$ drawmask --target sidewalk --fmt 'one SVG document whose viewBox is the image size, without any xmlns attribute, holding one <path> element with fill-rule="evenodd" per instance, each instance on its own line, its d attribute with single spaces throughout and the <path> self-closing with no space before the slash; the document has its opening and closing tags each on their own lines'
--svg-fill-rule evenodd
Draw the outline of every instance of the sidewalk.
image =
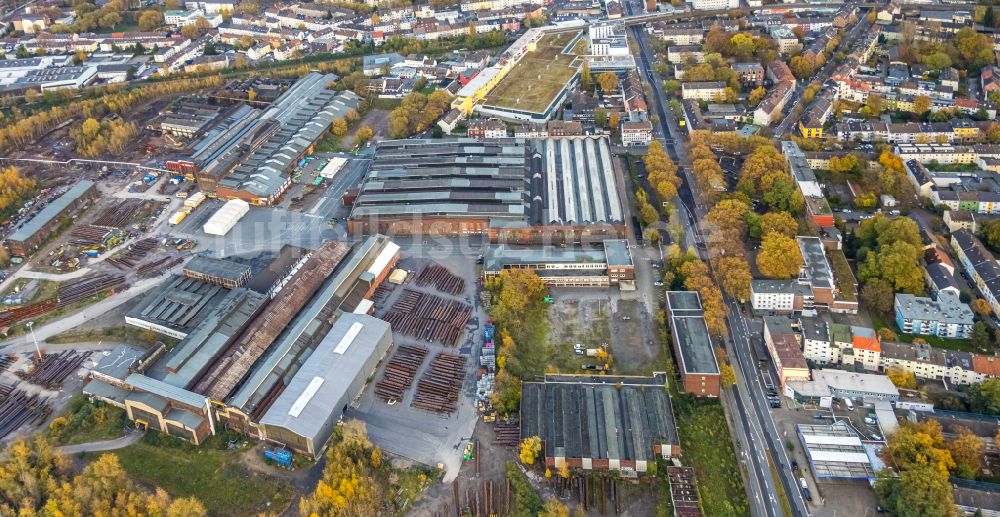
<svg viewBox="0 0 1000 517">
<path fill-rule="evenodd" d="M 93 442 L 57 447 L 55 449 L 63 454 L 70 455 L 86 452 L 93 452 L 108 451 L 120 449 L 136 443 L 143 435 L 143 433 L 137 432 L 132 432 L 127 435 L 117 439 Z"/>
</svg>

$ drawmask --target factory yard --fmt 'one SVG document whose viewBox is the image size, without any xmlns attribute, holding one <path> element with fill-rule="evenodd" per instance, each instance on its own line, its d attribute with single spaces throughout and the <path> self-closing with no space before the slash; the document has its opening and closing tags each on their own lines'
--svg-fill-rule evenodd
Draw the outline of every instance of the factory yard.
<svg viewBox="0 0 1000 517">
<path fill-rule="evenodd" d="M 568 49 L 569 44 L 580 34 L 571 32 L 544 36 L 537 42 L 537 48 L 523 57 L 485 99 L 485 105 L 538 113 L 546 109 L 578 71 L 579 64 L 575 46 Z"/>
</svg>

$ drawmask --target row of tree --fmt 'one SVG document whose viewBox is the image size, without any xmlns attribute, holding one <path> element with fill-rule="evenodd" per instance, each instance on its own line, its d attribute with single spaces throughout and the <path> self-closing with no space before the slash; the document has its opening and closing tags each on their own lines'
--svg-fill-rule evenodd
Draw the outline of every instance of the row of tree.
<svg viewBox="0 0 1000 517">
<path fill-rule="evenodd" d="M 84 99 L 64 105 L 58 105 L 27 116 L 15 117 L 6 119 L 7 124 L 0 128 L 0 152 L 8 153 L 22 149 L 36 139 L 69 120 L 78 117 L 100 119 L 109 114 L 117 114 L 125 117 L 138 106 L 161 97 L 191 92 L 203 89 L 221 86 L 222 78 L 218 76 L 210 76 L 197 79 L 182 79 L 145 84 L 141 88 L 117 89 L 108 89 L 100 97 Z"/>
<path fill-rule="evenodd" d="M 891 467 L 878 472 L 875 488 L 883 506 L 892 514 L 902 517 L 951 517 L 957 515 L 952 487 L 949 481 L 950 475 L 973 477 L 980 470 L 983 453 L 983 443 L 968 428 L 959 428 L 954 438 L 946 441 L 939 423 L 933 419 L 918 423 L 905 423 L 889 438 L 884 451 L 884 458 Z"/>
<path fill-rule="evenodd" d="M 404 138 L 423 131 L 427 129 L 439 119 L 449 107 L 451 102 L 451 96 L 446 90 L 437 89 L 428 95 L 418 92 L 412 92 L 403 99 L 401 105 L 392 111 L 389 116 L 388 129 L 391 138 Z"/>
<path fill-rule="evenodd" d="M 923 270 L 919 262 L 922 252 L 922 242 L 917 225 L 912 219 L 901 217 L 889 217 L 878 213 L 874 218 L 862 221 L 852 236 L 851 246 L 858 264 L 858 275 L 862 284 L 861 295 L 862 302 L 872 309 L 882 314 L 886 314 L 892 309 L 895 292 L 903 292 L 919 295 L 924 293 Z"/>
<path fill-rule="evenodd" d="M 70 134 L 75 143 L 75 150 L 78 154 L 90 158 L 97 158 L 109 152 L 114 156 L 121 155 L 134 140 L 139 133 L 136 125 L 131 122 L 127 122 L 120 118 L 113 120 L 100 122 L 93 118 L 88 118 L 84 122 L 70 129 Z"/>
<path fill-rule="evenodd" d="M 35 193 L 36 184 L 35 180 L 22 176 L 16 167 L 11 166 L 0 170 L 0 215 L 7 215 L 21 207 L 23 202 Z"/>
<path fill-rule="evenodd" d="M 170 517 L 200 517 L 207 513 L 201 502 L 193 498 L 173 499 L 161 489 L 150 492 L 132 482 L 114 454 L 105 454 L 85 467 L 80 475 L 74 476 L 71 460 L 56 452 L 44 438 L 37 437 L 32 440 L 18 440 L 7 447 L 0 456 L 0 515 L 17 515 L 23 517 L 47 516 L 96 515 L 111 517 L 125 517 L 143 515 L 156 515 Z"/>
</svg>

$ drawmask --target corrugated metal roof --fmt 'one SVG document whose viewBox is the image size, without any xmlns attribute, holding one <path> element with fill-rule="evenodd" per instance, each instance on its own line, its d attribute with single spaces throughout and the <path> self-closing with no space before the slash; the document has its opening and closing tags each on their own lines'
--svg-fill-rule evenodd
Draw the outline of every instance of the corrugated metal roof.
<svg viewBox="0 0 1000 517">
<path fill-rule="evenodd" d="M 44 226 L 57 217 L 67 208 L 78 201 L 88 190 L 94 186 L 94 182 L 89 180 L 80 180 L 62 195 L 54 200 L 37 214 L 18 229 L 9 237 L 9 240 L 18 241 L 24 241 L 29 239 L 33 236 Z"/>
</svg>

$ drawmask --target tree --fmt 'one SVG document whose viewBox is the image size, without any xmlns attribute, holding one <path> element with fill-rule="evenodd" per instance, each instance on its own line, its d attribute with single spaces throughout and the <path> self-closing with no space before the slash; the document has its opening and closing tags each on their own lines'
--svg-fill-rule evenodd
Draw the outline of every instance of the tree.
<svg viewBox="0 0 1000 517">
<path fill-rule="evenodd" d="M 803 265 L 803 258 L 797 243 L 794 239 L 778 233 L 771 233 L 763 238 L 761 248 L 756 258 L 758 269 L 766 278 L 781 279 L 792 278 L 798 275 Z"/>
<path fill-rule="evenodd" d="M 897 366 L 891 366 L 887 369 L 886 373 L 888 377 L 897 388 L 910 389 L 916 389 L 916 378 L 914 373 Z"/>
<path fill-rule="evenodd" d="M 894 295 L 892 286 L 888 281 L 877 278 L 874 278 L 864 284 L 861 290 L 861 301 L 871 310 L 881 315 L 889 314 L 893 307 L 894 299 Z"/>
<path fill-rule="evenodd" d="M 138 24 L 141 31 L 150 31 L 163 25 L 164 21 L 163 15 L 159 10 L 153 9 L 142 11 L 138 18 Z"/>
<path fill-rule="evenodd" d="M 359 143 L 363 143 L 368 141 L 372 139 L 373 135 L 373 130 L 368 125 L 363 125 L 357 129 L 355 135 L 356 139 Z"/>
<path fill-rule="evenodd" d="M 599 128 L 603 128 L 607 126 L 608 122 L 608 114 L 607 109 L 601 107 L 597 107 L 594 112 L 595 123 L 595 127 Z"/>
<path fill-rule="evenodd" d="M 798 223 L 788 212 L 782 211 L 777 212 L 770 212 L 763 215 L 760 219 L 761 236 L 765 236 L 771 233 L 778 233 L 788 237 L 794 237 L 798 231 Z"/>
<path fill-rule="evenodd" d="M 953 517 L 957 515 L 953 497 L 953 490 L 946 474 L 942 475 L 930 464 L 919 464 L 900 472 L 898 479 L 894 477 L 891 469 L 884 469 L 878 473 L 875 487 L 884 508 L 897 517 Z"/>
<path fill-rule="evenodd" d="M 1000 251 L 1000 220 L 987 220 L 980 224 L 979 236 L 980 236 L 988 247 L 995 251 Z"/>
<path fill-rule="evenodd" d="M 542 510 L 539 514 L 539 517 L 570 517 L 570 512 L 567 506 L 554 498 L 550 498 L 544 505 Z"/>
<path fill-rule="evenodd" d="M 728 254 L 716 259 L 714 262 L 716 273 L 720 286 L 732 297 L 742 301 L 750 300 L 750 291 L 752 280 L 752 274 L 748 263 L 745 257 L 741 255 Z"/>
<path fill-rule="evenodd" d="M 992 340 L 989 328 L 986 324 L 981 321 L 978 321 L 973 324 L 971 335 L 971 340 L 976 349 L 985 350 L 989 347 Z"/>
<path fill-rule="evenodd" d="M 992 28 L 996 26 L 996 16 L 992 6 L 987 6 L 987 7 L 983 15 L 982 24 L 988 28 Z"/>
<path fill-rule="evenodd" d="M 342 137 L 347 133 L 348 129 L 348 125 L 346 120 L 342 119 L 336 119 L 332 124 L 331 130 L 334 135 L 338 137 Z"/>
<path fill-rule="evenodd" d="M 706 216 L 706 220 L 717 228 L 724 232 L 735 232 L 740 240 L 745 236 L 747 229 L 746 219 L 747 215 L 750 211 L 750 206 L 746 203 L 738 199 L 724 199 L 718 203 L 710 210 Z"/>
<path fill-rule="evenodd" d="M 618 87 L 619 80 L 616 74 L 607 70 L 597 76 L 597 82 L 603 93 L 609 93 L 614 92 Z"/>
<path fill-rule="evenodd" d="M 581 67 L 580 74 L 580 81 L 581 89 L 586 92 L 593 92 L 593 77 L 591 74 L 588 60 L 584 59 Z"/>
<path fill-rule="evenodd" d="M 961 426 L 956 429 L 956 436 L 949 441 L 947 446 L 956 464 L 956 473 L 959 477 L 971 479 L 975 477 L 980 471 L 983 457 L 983 445 L 979 438 L 967 427 Z"/>
<path fill-rule="evenodd" d="M 992 311 L 992 308 L 987 300 L 980 298 L 978 298 L 971 302 L 970 306 L 974 312 L 983 318 L 988 317 Z"/>
<path fill-rule="evenodd" d="M 952 63 L 950 56 L 947 53 L 939 51 L 926 55 L 923 60 L 925 66 L 932 70 L 939 71 L 951 67 Z"/>
<path fill-rule="evenodd" d="M 1000 415 L 1000 379 L 993 378 L 985 380 L 981 383 L 970 386 L 967 390 L 968 398 L 970 409 L 974 412 L 992 415 Z"/>
<path fill-rule="evenodd" d="M 756 106 L 765 98 L 767 94 L 767 90 L 762 86 L 758 86 L 751 91 L 748 97 L 748 104 L 751 106 Z"/>
<path fill-rule="evenodd" d="M 610 115 L 608 124 L 610 131 L 618 131 L 619 126 L 620 122 L 620 117 L 619 113 L 615 112 Z"/>
<path fill-rule="evenodd" d="M 932 102 L 929 96 L 923 95 L 919 95 L 914 98 L 913 104 L 914 108 L 914 112 L 918 115 L 922 115 L 930 111 L 931 106 Z"/>
<path fill-rule="evenodd" d="M 537 436 L 531 436 L 522 440 L 520 448 L 519 458 L 524 465 L 533 465 L 541 451 L 541 439 Z"/>
</svg>

